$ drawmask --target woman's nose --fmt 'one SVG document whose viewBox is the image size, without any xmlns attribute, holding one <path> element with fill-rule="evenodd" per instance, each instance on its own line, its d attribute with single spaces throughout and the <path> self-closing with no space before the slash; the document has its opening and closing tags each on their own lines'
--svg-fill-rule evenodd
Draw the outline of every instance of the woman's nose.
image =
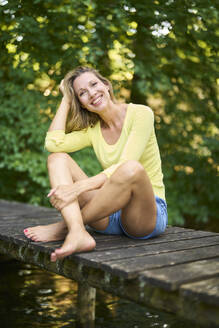
<svg viewBox="0 0 219 328">
<path fill-rule="evenodd" d="M 89 96 L 92 97 L 93 97 L 93 96 L 96 92 L 96 91 L 92 89 L 88 89 Z"/>
</svg>

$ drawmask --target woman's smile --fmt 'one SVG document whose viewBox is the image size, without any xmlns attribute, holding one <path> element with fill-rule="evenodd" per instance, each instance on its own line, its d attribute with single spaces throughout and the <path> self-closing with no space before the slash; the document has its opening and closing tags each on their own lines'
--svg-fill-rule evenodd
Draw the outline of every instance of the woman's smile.
<svg viewBox="0 0 219 328">
<path fill-rule="evenodd" d="M 99 95 L 96 97 L 95 98 L 92 102 L 91 104 L 95 106 L 97 106 L 101 104 L 102 102 L 103 95 Z"/>
</svg>

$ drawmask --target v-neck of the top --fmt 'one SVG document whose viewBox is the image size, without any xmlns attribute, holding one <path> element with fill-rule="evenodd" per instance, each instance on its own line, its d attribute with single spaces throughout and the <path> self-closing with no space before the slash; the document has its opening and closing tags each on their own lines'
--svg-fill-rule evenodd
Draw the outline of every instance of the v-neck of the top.
<svg viewBox="0 0 219 328">
<path fill-rule="evenodd" d="M 124 128 L 126 124 L 128 114 L 128 110 L 131 104 L 132 103 L 129 103 L 126 109 L 126 112 L 125 117 L 123 123 L 122 129 L 119 137 L 114 144 L 109 144 L 105 139 L 102 133 L 100 122 L 99 120 L 98 124 L 99 132 L 102 139 L 107 146 L 112 147 L 118 144 L 124 132 Z"/>
</svg>

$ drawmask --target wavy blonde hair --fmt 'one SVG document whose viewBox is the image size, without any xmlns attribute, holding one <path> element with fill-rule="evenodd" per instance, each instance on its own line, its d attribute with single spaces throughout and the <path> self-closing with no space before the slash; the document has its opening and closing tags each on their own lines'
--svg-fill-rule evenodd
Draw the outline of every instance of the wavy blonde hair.
<svg viewBox="0 0 219 328">
<path fill-rule="evenodd" d="M 76 131 L 88 128 L 89 127 L 93 127 L 97 122 L 101 120 L 98 114 L 90 112 L 86 108 L 82 107 L 82 106 L 73 87 L 73 83 L 75 79 L 84 73 L 89 72 L 93 73 L 96 77 L 109 87 L 109 93 L 112 101 L 115 103 L 117 102 L 114 95 L 112 85 L 110 81 L 101 75 L 98 71 L 94 69 L 89 67 L 80 66 L 75 69 L 67 73 L 64 79 L 64 89 L 67 95 L 71 101 L 70 108 L 67 119 L 66 124 L 66 132 Z"/>
</svg>

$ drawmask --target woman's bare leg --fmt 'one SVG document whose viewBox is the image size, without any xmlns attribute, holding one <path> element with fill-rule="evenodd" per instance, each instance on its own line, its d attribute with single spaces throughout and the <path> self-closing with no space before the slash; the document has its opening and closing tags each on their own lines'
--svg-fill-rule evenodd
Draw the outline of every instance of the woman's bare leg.
<svg viewBox="0 0 219 328">
<path fill-rule="evenodd" d="M 130 235 L 137 236 L 143 236 L 149 234 L 154 230 L 156 223 L 156 203 L 154 194 L 150 180 L 141 164 L 136 161 L 128 161 L 119 167 L 104 185 L 87 204 L 83 207 L 82 212 L 83 220 L 85 224 L 89 224 L 98 219 L 104 216 L 106 216 L 122 208 L 122 222 L 125 229 Z"/>
<path fill-rule="evenodd" d="M 61 211 L 62 216 L 64 220 L 68 230 L 65 240 L 61 248 L 54 251 L 51 255 L 51 261 L 55 261 L 59 258 L 62 258 L 71 254 L 75 252 L 79 252 L 92 250 L 96 245 L 95 241 L 86 230 L 84 226 L 79 203 L 77 199 L 76 200 L 64 207 Z M 48 165 L 49 171 L 50 181 L 52 188 L 53 188 L 59 185 L 70 185 L 74 183 L 72 179 L 72 175 L 69 166 L 68 154 L 58 154 L 55 156 L 54 154 L 49 156 Z"/>
<path fill-rule="evenodd" d="M 62 172 L 66 173 L 66 170 L 70 172 L 68 179 L 68 185 L 76 181 L 88 178 L 88 177 L 72 158 L 68 155 L 64 153 L 55 153 L 48 156 L 48 168 L 50 179 L 52 189 L 53 188 L 60 184 L 66 183 L 66 178 L 62 179 Z M 41 241 L 46 242 L 51 241 L 62 240 L 67 236 L 68 230 L 66 224 L 64 220 L 57 221 L 59 222 L 53 224 L 30 227 L 24 230 L 25 235 L 29 238 L 34 241 Z M 80 208 L 81 208 L 94 197 L 96 190 L 85 192 L 80 195 L 78 200 Z M 106 217 L 96 223 L 94 223 L 94 227 L 101 230 L 105 229 L 108 224 L 108 217 Z"/>
<path fill-rule="evenodd" d="M 62 210 L 62 214 L 67 224 L 69 231 L 64 243 L 60 250 L 56 250 L 52 255 L 52 261 L 64 257 L 76 251 L 82 251 L 87 250 L 84 246 L 87 237 L 83 231 L 87 231 L 85 229 L 78 227 L 84 224 L 91 224 L 107 216 L 113 212 L 122 209 L 122 222 L 125 229 L 130 235 L 137 236 L 143 236 L 149 234 L 154 230 L 156 223 L 156 204 L 152 186 L 150 180 L 141 164 L 136 161 L 128 161 L 120 166 L 116 171 L 95 194 L 93 198 L 80 211 L 79 204 L 78 208 L 81 215 L 79 220 L 77 216 L 76 225 L 74 222 L 75 216 L 72 220 L 68 215 L 71 215 L 67 208 L 75 204 L 75 202 L 67 206 Z M 77 240 L 75 240 L 76 248 L 73 244 L 72 240 L 76 236 Z"/>
<path fill-rule="evenodd" d="M 107 216 L 113 212 L 122 209 L 122 222 L 124 227 L 128 233 L 134 236 L 140 236 L 148 234 L 154 230 L 156 223 L 156 206 L 154 194 L 150 180 L 141 164 L 136 161 L 128 161 L 120 166 L 114 173 L 110 179 L 106 181 L 102 188 L 96 191 L 94 196 L 81 210 L 77 201 L 75 201 L 64 208 L 61 212 L 69 231 L 62 247 L 51 254 L 51 260 L 54 261 L 76 252 L 87 251 L 95 248 L 95 241 L 84 228 L 84 224 L 91 224 Z M 59 181 L 58 185 L 64 183 Z"/>
</svg>

